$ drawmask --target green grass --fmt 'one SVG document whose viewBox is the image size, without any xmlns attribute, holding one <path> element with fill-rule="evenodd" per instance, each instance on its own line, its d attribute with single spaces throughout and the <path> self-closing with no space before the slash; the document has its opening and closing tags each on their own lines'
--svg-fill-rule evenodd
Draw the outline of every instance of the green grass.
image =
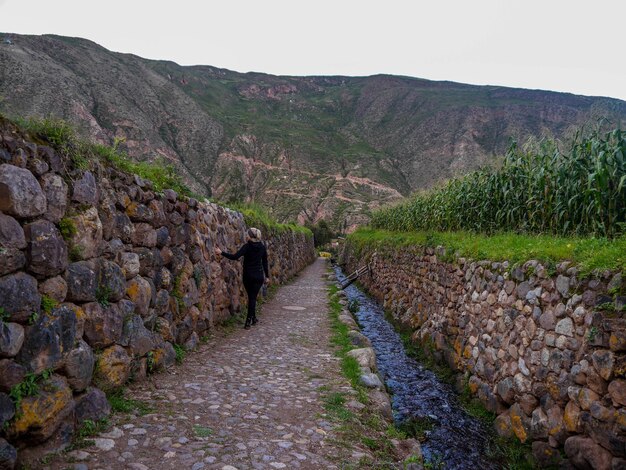
<svg viewBox="0 0 626 470">
<path fill-rule="evenodd" d="M 82 246 L 78 245 L 74 245 L 70 247 L 68 255 L 70 260 L 73 262 L 79 261 L 83 258 L 84 250 Z"/>
<path fill-rule="evenodd" d="M 341 360 L 341 368 L 344 375 L 350 382 L 352 386 L 357 392 L 360 400 L 366 402 L 367 398 L 366 391 L 360 383 L 360 368 L 356 359 L 346 354 L 354 348 L 348 334 L 350 330 L 348 326 L 340 321 L 339 318 L 342 308 L 337 295 L 335 295 L 340 289 L 334 284 L 329 287 L 329 298 L 332 329 L 333 333 L 331 338 L 331 342 L 336 348 L 336 354 Z"/>
<path fill-rule="evenodd" d="M 155 190 L 159 192 L 165 189 L 172 189 L 183 196 L 192 197 L 202 200 L 203 196 L 194 194 L 182 180 L 178 174 L 174 166 L 166 162 L 162 159 L 158 159 L 151 162 L 133 160 L 126 154 L 112 147 L 95 144 L 92 147 L 93 153 L 102 160 L 120 170 L 137 175 L 152 182 Z"/>
<path fill-rule="evenodd" d="M 77 233 L 77 229 L 75 224 L 73 220 L 69 217 L 65 217 L 60 220 L 58 224 L 60 232 L 62 236 L 65 241 L 69 241 Z"/>
<path fill-rule="evenodd" d="M 235 330 L 240 328 L 244 324 L 247 313 L 243 310 L 230 316 L 227 319 L 220 323 L 220 327 L 223 332 L 228 335 L 234 332 Z"/>
<path fill-rule="evenodd" d="M 359 301 L 355 299 L 348 301 L 348 310 L 353 314 L 357 313 L 359 309 L 360 305 L 359 306 Z"/>
<path fill-rule="evenodd" d="M 522 263 L 531 259 L 535 259 L 551 264 L 563 261 L 569 261 L 578 266 L 583 273 L 589 273 L 595 270 L 626 270 L 626 235 L 612 240 L 604 238 L 562 237 L 546 235 L 523 235 L 511 233 L 484 235 L 467 232 L 397 232 L 367 228 L 361 228 L 348 237 L 349 243 L 359 250 L 364 247 L 373 245 L 381 249 L 388 248 L 392 249 L 431 246 L 429 247 L 443 246 L 450 254 L 455 253 L 459 256 L 477 260 L 508 261 L 512 264 Z"/>
<path fill-rule="evenodd" d="M 41 296 L 41 310 L 46 314 L 50 314 L 54 308 L 58 306 L 59 302 L 45 294 Z"/>
<path fill-rule="evenodd" d="M 30 396 L 34 396 L 38 394 L 41 386 L 45 385 L 50 378 L 53 372 L 51 369 L 47 369 L 38 374 L 30 373 L 26 374 L 22 382 L 13 386 L 8 395 L 15 405 L 15 408 L 18 410 L 23 399 Z"/>
<path fill-rule="evenodd" d="M 434 423 L 431 419 L 427 417 L 421 418 L 414 417 L 401 423 L 398 427 L 399 431 L 406 435 L 414 438 L 421 442 L 425 441 L 428 433 L 430 431 L 434 428 Z"/>
<path fill-rule="evenodd" d="M 96 290 L 96 300 L 103 308 L 107 308 L 110 304 L 110 298 L 113 292 L 108 286 L 99 285 Z"/>
<path fill-rule="evenodd" d="M 213 430 L 210 428 L 199 425 L 194 425 L 193 428 L 194 434 L 198 437 L 208 437 L 212 435 L 213 435 Z"/>
<path fill-rule="evenodd" d="M 123 388 L 106 395 L 113 412 L 126 413 L 136 413 L 141 416 L 148 414 L 154 411 L 152 407 L 146 403 L 142 401 L 125 398 Z"/>
<path fill-rule="evenodd" d="M 29 315 L 28 320 L 28 325 L 32 326 L 33 325 L 38 321 L 40 316 L 39 312 L 34 311 Z"/>
<path fill-rule="evenodd" d="M 107 146 L 90 142 L 79 137 L 74 128 L 65 121 L 54 118 L 31 118 L 26 120 L 22 119 L 16 120 L 16 124 L 23 128 L 37 139 L 51 146 L 64 157 L 70 160 L 77 169 L 89 169 L 96 160 L 128 173 L 136 174 L 145 179 L 151 181 L 156 191 L 171 189 L 184 196 L 194 196 L 193 192 L 185 185 L 173 166 L 162 160 L 157 160 L 150 162 L 142 162 L 133 160 L 124 152 L 118 149 L 119 141 L 112 146 Z M 64 230 L 61 225 L 62 233 L 65 238 L 72 235 L 71 231 Z"/>
<path fill-rule="evenodd" d="M 326 411 L 336 418 L 340 420 L 349 420 L 354 417 L 353 413 L 345 407 L 346 399 L 343 393 L 334 393 L 327 394 L 324 398 L 324 406 Z"/>
<path fill-rule="evenodd" d="M 186 356 L 186 352 L 183 346 L 179 344 L 174 343 L 173 346 L 175 351 L 176 357 L 176 363 L 181 364 L 184 360 Z"/>
<path fill-rule="evenodd" d="M 88 447 L 95 444 L 91 438 L 105 431 L 109 427 L 109 422 L 107 418 L 102 419 L 97 421 L 89 420 L 85 420 L 75 432 L 72 443 L 63 451 L 67 453 L 71 451 Z"/>
<path fill-rule="evenodd" d="M 369 400 L 366 389 L 359 383 L 360 369 L 356 360 L 346 354 L 354 348 L 348 336 L 349 328 L 338 319 L 342 309 L 337 293 L 339 289 L 334 283 L 328 287 L 329 303 L 329 312 L 332 330 L 331 343 L 335 350 L 335 355 L 340 358 L 340 362 L 342 373 L 356 392 L 356 399 L 367 406 L 362 411 L 352 411 L 345 406 L 349 397 L 343 392 L 333 392 L 330 387 L 324 387 L 324 407 L 329 417 L 340 424 L 337 430 L 337 445 L 352 449 L 356 442 L 369 449 L 375 460 L 367 459 L 357 462 L 341 462 L 342 468 L 357 468 L 396 469 L 397 465 L 393 445 L 390 439 L 404 439 L 406 435 L 387 422 L 378 414 L 367 407 Z"/>
<path fill-rule="evenodd" d="M 290 231 L 304 234 L 308 237 L 314 237 L 311 230 L 303 226 L 291 223 L 286 224 L 278 223 L 266 209 L 258 204 L 254 203 L 248 203 L 234 202 L 232 203 L 220 203 L 220 204 L 242 213 L 247 226 L 259 228 L 265 238 L 269 235 L 275 233 L 279 234 Z"/>
</svg>

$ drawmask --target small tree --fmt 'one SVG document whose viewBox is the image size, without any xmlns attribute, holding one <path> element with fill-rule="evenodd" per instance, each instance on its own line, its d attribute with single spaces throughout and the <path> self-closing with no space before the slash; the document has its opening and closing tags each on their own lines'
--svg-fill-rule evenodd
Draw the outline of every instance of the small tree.
<svg viewBox="0 0 626 470">
<path fill-rule="evenodd" d="M 333 232 L 328 224 L 325 220 L 321 220 L 316 224 L 307 224 L 307 226 L 313 233 L 315 246 L 319 247 L 330 243 L 333 237 Z"/>
</svg>

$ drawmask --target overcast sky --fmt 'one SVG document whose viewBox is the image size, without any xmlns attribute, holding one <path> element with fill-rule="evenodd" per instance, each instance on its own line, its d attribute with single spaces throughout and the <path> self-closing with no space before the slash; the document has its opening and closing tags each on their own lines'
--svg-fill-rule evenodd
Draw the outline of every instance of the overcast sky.
<svg viewBox="0 0 626 470">
<path fill-rule="evenodd" d="M 468 83 L 544 89 L 626 99 L 626 62 L 624 42 L 625 0 L 363 0 L 176 0 L 0 0 L 0 31 L 29 34 L 51 33 L 90 39 L 111 50 L 132 53 L 148 58 L 172 60 L 182 65 L 205 64 L 243 72 L 254 71 L 287 75 L 366 75 L 385 73 Z"/>
</svg>

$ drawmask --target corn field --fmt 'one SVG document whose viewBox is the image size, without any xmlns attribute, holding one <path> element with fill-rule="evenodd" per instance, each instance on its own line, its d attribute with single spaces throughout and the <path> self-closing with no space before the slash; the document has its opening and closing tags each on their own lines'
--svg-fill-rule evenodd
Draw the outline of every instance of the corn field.
<svg viewBox="0 0 626 470">
<path fill-rule="evenodd" d="M 514 144 L 509 149 L 500 168 L 493 170 L 481 170 L 449 181 L 441 188 L 418 194 L 409 201 L 375 212 L 371 224 L 375 228 L 403 231 L 427 230 L 448 231 L 465 230 L 488 233 L 507 231 L 530 233 L 549 233 L 563 235 L 589 235 L 613 237 L 626 233 L 626 132 L 618 129 L 608 133 L 595 132 L 586 137 L 579 135 L 573 140 L 567 152 L 561 152 L 555 142 L 549 141 L 532 151 L 524 150 Z"/>
</svg>

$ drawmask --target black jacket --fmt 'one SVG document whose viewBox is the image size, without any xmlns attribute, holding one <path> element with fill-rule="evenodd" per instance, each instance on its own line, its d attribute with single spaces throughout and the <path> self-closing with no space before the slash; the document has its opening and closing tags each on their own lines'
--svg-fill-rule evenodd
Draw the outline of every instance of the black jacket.
<svg viewBox="0 0 626 470">
<path fill-rule="evenodd" d="M 233 260 L 237 260 L 242 256 L 244 257 L 243 268 L 243 274 L 244 278 L 257 279 L 262 279 L 269 276 L 267 253 L 265 245 L 261 242 L 255 242 L 249 241 L 244 245 L 234 254 L 222 252 L 222 255 L 227 258 Z"/>
</svg>

